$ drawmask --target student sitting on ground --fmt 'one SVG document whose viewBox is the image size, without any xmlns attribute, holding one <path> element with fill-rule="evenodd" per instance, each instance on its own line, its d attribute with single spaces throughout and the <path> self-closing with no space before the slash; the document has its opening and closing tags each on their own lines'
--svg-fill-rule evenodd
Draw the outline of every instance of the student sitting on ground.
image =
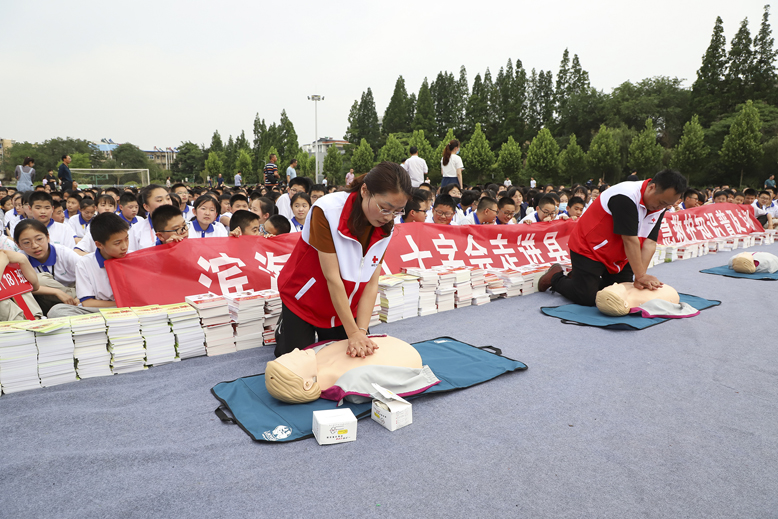
<svg viewBox="0 0 778 519">
<path fill-rule="evenodd" d="M 421 222 L 425 222 L 427 217 L 427 212 L 430 206 L 430 203 L 427 197 L 427 191 L 416 189 L 413 195 L 408 201 L 404 210 L 404 214 L 398 215 L 395 219 L 395 223 Z"/>
<path fill-rule="evenodd" d="M 248 199 L 245 195 L 238 193 L 231 196 L 229 200 L 229 211 L 222 214 L 219 221 L 228 229 L 230 226 L 230 219 L 233 213 L 239 210 L 249 210 L 249 203 Z"/>
<path fill-rule="evenodd" d="M 30 217 L 39 221 L 47 227 L 49 236 L 50 242 L 71 249 L 75 246 L 75 234 L 71 226 L 56 222 L 52 219 L 53 211 L 53 201 L 49 193 L 43 192 L 32 192 L 29 196 L 29 205 Z"/>
<path fill-rule="evenodd" d="M 177 183 L 172 186 L 171 191 L 180 197 L 182 206 L 180 208 L 184 217 L 187 222 L 191 220 L 195 216 L 189 204 L 190 200 L 190 195 L 189 191 L 185 185 L 181 183 Z"/>
<path fill-rule="evenodd" d="M 727 201 L 728 195 L 726 191 L 716 191 L 713 198 L 713 203 L 716 204 L 727 203 Z"/>
<path fill-rule="evenodd" d="M 230 212 L 230 202 L 231 194 L 221 194 L 214 197 L 219 200 L 219 214 L 226 214 Z"/>
<path fill-rule="evenodd" d="M 79 213 L 80 208 L 80 204 L 83 198 L 82 196 L 70 190 L 66 192 L 67 196 L 66 201 L 65 218 L 68 220 L 73 216 Z"/>
<path fill-rule="evenodd" d="M 7 250 L 0 250 L 0 274 L 2 274 L 10 263 L 18 263 L 22 273 L 32 286 L 34 292 L 39 289 L 39 284 L 37 274 L 35 270 L 31 265 L 26 255 L 20 252 L 6 249 Z M 25 312 L 13 298 L 0 300 L 0 321 L 5 321 L 26 320 Z M 37 319 L 41 318 L 43 314 L 32 293 L 26 293 L 21 296 L 21 304 L 25 305 L 33 318 Z"/>
<path fill-rule="evenodd" d="M 4 217 L 4 224 L 8 236 L 12 238 L 12 234 L 10 230 L 22 219 L 24 218 L 23 212 L 22 193 L 17 192 L 11 197 L 12 201 L 11 204 L 12 210 L 6 213 Z"/>
<path fill-rule="evenodd" d="M 89 224 L 96 212 L 96 206 L 95 201 L 89 198 L 84 198 L 80 204 L 80 213 L 69 218 L 69 223 L 75 234 L 75 242 L 78 243 L 84 237 Z"/>
<path fill-rule="evenodd" d="M 131 227 L 144 219 L 144 218 L 138 216 L 139 206 L 137 197 L 131 193 L 125 193 L 120 196 L 119 207 L 119 216 Z"/>
<path fill-rule="evenodd" d="M 482 196 L 482 192 L 475 190 L 467 190 L 463 191 L 456 207 L 457 215 L 455 219 L 457 225 L 464 221 L 464 219 L 475 211 L 478 203 Z M 456 191 L 454 188 L 450 191 Z M 455 198 L 454 202 L 458 202 Z"/>
<path fill-rule="evenodd" d="M 250 206 L 251 212 L 259 216 L 260 231 L 261 233 L 265 222 L 275 213 L 276 209 L 273 201 L 268 198 L 264 197 L 253 198 L 253 194 Z"/>
<path fill-rule="evenodd" d="M 291 225 L 288 219 L 280 214 L 277 214 L 272 216 L 265 222 L 264 227 L 265 236 L 274 236 L 289 233 L 291 229 Z"/>
<path fill-rule="evenodd" d="M 326 187 L 321 184 L 317 184 L 312 186 L 310 194 L 312 203 L 315 203 L 317 199 L 325 195 L 326 193 Z"/>
<path fill-rule="evenodd" d="M 736 192 L 734 198 L 734 203 L 740 205 L 744 204 L 745 198 L 743 193 L 741 192 Z"/>
<path fill-rule="evenodd" d="M 150 184 L 142 189 L 139 195 L 139 200 L 142 202 L 147 218 L 129 227 L 129 252 L 151 247 L 155 245 L 157 237 L 153 228 L 150 217 L 155 209 L 163 205 L 170 205 L 170 198 L 166 189 L 160 185 L 154 184 Z M 119 218 L 126 223 L 125 219 Z"/>
<path fill-rule="evenodd" d="M 514 200 L 506 195 L 501 198 L 500 199 L 497 205 L 497 215 L 495 223 L 499 225 L 506 224 L 516 224 L 515 215 L 517 208 Z"/>
<path fill-rule="evenodd" d="M 574 196 L 569 199 L 567 207 L 564 213 L 567 218 L 565 219 L 576 220 L 583 214 L 585 205 L 583 199 L 577 196 Z"/>
<path fill-rule="evenodd" d="M 306 219 L 311 207 L 311 199 L 305 192 L 298 192 L 291 197 L 291 208 L 293 213 L 293 217 L 290 221 L 292 232 L 301 232 L 305 223 Z"/>
<path fill-rule="evenodd" d="M 189 226 L 189 238 L 195 238 L 218 237 L 227 237 L 228 233 L 224 225 L 217 221 L 219 214 L 218 202 L 215 198 L 209 195 L 201 195 L 194 203 L 195 218 L 190 221 Z"/>
<path fill-rule="evenodd" d="M 487 196 L 480 199 L 478 203 L 476 211 L 472 212 L 459 222 L 458 225 L 483 225 L 494 224 L 497 216 L 498 208 L 498 203 L 492 198 Z"/>
<path fill-rule="evenodd" d="M 94 252 L 95 252 L 96 248 L 91 233 L 86 232 L 83 238 L 75 246 L 74 251 L 81 256 Z M 108 212 L 115 213 L 115 205 L 114 198 L 109 195 L 102 195 L 98 197 L 97 206 L 97 214 L 102 214 Z M 121 214 L 119 211 L 119 215 L 121 218 Z"/>
<path fill-rule="evenodd" d="M 774 225 L 778 224 L 778 212 L 776 212 L 776 204 L 772 200 L 772 193 L 766 190 L 759 192 L 758 198 L 752 205 L 755 216 L 764 229 L 773 229 Z"/>
<path fill-rule="evenodd" d="M 744 190 L 744 203 L 748 205 L 753 205 L 755 202 L 757 198 L 758 194 L 756 190 L 751 188 L 747 188 L 749 189 Z"/>
<path fill-rule="evenodd" d="M 152 214 L 152 223 L 157 239 L 155 245 L 161 245 L 181 241 L 189 237 L 189 228 L 180 209 L 173 205 L 164 205 L 157 208 Z"/>
<path fill-rule="evenodd" d="M 79 257 L 74 251 L 64 246 L 50 243 L 48 229 L 44 224 L 35 219 L 25 219 L 15 229 L 14 240 L 28 257 L 31 266 L 37 271 L 39 286 L 33 293 L 44 315 L 55 305 L 61 303 L 75 306 L 79 303 L 76 299 L 75 280 L 76 267 Z"/>
<path fill-rule="evenodd" d="M 261 235 L 260 227 L 260 216 L 252 212 L 244 210 L 237 210 L 232 216 L 230 220 L 230 236 L 239 236 L 243 235 L 254 236 Z"/>
<path fill-rule="evenodd" d="M 456 204 L 451 196 L 443 194 L 437 197 L 434 203 L 432 213 L 425 221 L 443 225 L 456 225 L 453 221 L 456 214 Z M 450 185 L 457 186 L 454 184 L 448 184 Z"/>
<path fill-rule="evenodd" d="M 528 213 L 526 217 L 518 223 L 529 224 L 547 221 L 553 221 L 557 215 L 557 207 L 554 198 L 548 195 L 544 195 L 539 201 L 534 213 Z"/>
<path fill-rule="evenodd" d="M 49 318 L 77 315 L 96 312 L 101 308 L 116 307 L 114 296 L 105 267 L 105 261 L 117 258 L 122 258 L 127 254 L 129 245 L 129 225 L 115 213 L 104 213 L 94 217 L 89 227 L 90 232 L 97 248 L 95 252 L 79 258 L 76 268 L 76 293 L 81 305 L 76 307 L 64 304 L 60 304 L 53 307 L 48 314 Z"/>
</svg>

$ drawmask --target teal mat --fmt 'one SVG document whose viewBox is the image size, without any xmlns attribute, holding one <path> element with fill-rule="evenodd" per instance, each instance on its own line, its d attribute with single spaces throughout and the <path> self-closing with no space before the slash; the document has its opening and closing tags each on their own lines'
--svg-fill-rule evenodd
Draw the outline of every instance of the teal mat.
<svg viewBox="0 0 778 519">
<path fill-rule="evenodd" d="M 645 318 L 635 314 L 630 314 L 618 317 L 613 317 L 603 314 L 595 307 L 591 307 L 574 304 L 552 307 L 541 307 L 541 311 L 546 315 L 561 319 L 563 323 L 576 325 L 600 327 L 612 329 L 635 330 L 641 330 L 671 320 L 667 318 Z M 679 294 L 681 302 L 685 302 L 700 311 L 711 307 L 720 305 L 721 301 L 709 300 L 686 294 Z"/>
<path fill-rule="evenodd" d="M 725 265 L 723 266 L 702 270 L 699 272 L 703 273 L 736 278 L 743 278 L 755 280 L 778 280 L 778 272 L 772 273 L 760 273 L 746 274 L 737 272 Z"/>
<path fill-rule="evenodd" d="M 323 399 L 304 404 L 286 404 L 275 399 L 266 391 L 264 373 L 218 384 L 211 389 L 212 394 L 223 404 L 215 410 L 217 415 L 223 422 L 238 424 L 254 441 L 287 442 L 312 437 L 312 411 L 336 408 L 336 402 Z M 414 344 L 422 359 L 423 364 L 428 365 L 441 382 L 421 394 L 407 399 L 413 399 L 426 395 L 470 387 L 489 380 L 508 372 L 527 370 L 527 365 L 503 356 L 501 350 L 492 346 L 476 347 L 448 337 L 434 339 Z M 369 415 L 372 403 L 356 404 L 345 402 L 342 407 L 350 408 L 356 417 L 361 419 Z"/>
</svg>

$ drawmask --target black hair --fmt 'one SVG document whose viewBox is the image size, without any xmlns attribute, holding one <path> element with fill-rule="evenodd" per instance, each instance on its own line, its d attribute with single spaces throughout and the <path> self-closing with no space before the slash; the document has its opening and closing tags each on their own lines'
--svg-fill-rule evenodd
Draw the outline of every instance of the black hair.
<svg viewBox="0 0 778 519">
<path fill-rule="evenodd" d="M 544 205 L 552 204 L 556 206 L 556 202 L 554 198 L 547 194 L 547 195 L 541 197 L 536 207 L 540 207 Z"/>
<path fill-rule="evenodd" d="M 553 199 L 556 205 L 557 204 L 561 203 L 560 197 L 554 192 L 549 192 L 544 195 L 543 198 L 545 198 L 549 197 Z"/>
<path fill-rule="evenodd" d="M 327 187 L 322 184 L 314 184 L 311 188 L 310 190 L 311 194 L 313 191 L 318 191 L 327 194 Z"/>
<path fill-rule="evenodd" d="M 304 188 L 306 193 L 310 194 L 311 190 L 311 180 L 306 177 L 296 177 L 291 179 L 287 187 L 290 188 L 296 185 L 300 185 Z"/>
<path fill-rule="evenodd" d="M 239 210 L 234 213 L 230 219 L 229 226 L 229 230 L 232 231 L 240 227 L 242 231 L 251 224 L 251 223 L 260 219 L 260 216 L 256 214 L 246 210 Z"/>
<path fill-rule="evenodd" d="M 180 207 L 182 201 L 179 195 L 176 194 L 171 192 L 170 194 L 169 192 L 169 196 L 171 200 L 171 205 L 175 205 L 176 207 Z"/>
<path fill-rule="evenodd" d="M 422 206 L 420 205 L 428 201 L 426 194 L 428 192 L 424 190 L 416 189 L 411 197 L 405 207 L 405 215 L 407 215 L 412 211 L 420 212 Z"/>
<path fill-rule="evenodd" d="M 765 194 L 771 197 L 772 199 L 772 192 L 767 190 L 768 189 L 764 189 L 760 191 L 759 191 L 758 195 L 760 196 L 764 194 Z"/>
<path fill-rule="evenodd" d="M 462 188 L 457 184 L 449 184 L 445 186 L 444 186 L 440 189 L 441 194 L 446 194 L 447 196 L 450 192 L 452 190 L 455 188 L 459 190 L 461 194 L 463 192 Z"/>
<path fill-rule="evenodd" d="M 12 197 L 8 196 L 3 196 L 5 197 L 0 198 L 0 208 L 5 205 L 8 201 L 13 201 Z"/>
<path fill-rule="evenodd" d="M 64 154 L 63 156 L 62 154 L 61 160 L 63 161 L 69 156 L 68 154 Z"/>
<path fill-rule="evenodd" d="M 144 204 L 148 204 L 150 198 L 152 193 L 157 189 L 163 189 L 167 191 L 165 187 L 157 184 L 150 184 L 144 187 L 140 192 L 140 200 L 143 202 L 139 204 L 142 208 Z"/>
<path fill-rule="evenodd" d="M 170 220 L 178 216 L 183 216 L 182 212 L 177 206 L 171 205 L 163 205 L 156 209 L 151 216 L 151 222 L 155 232 L 160 232 L 164 230 Z"/>
<path fill-rule="evenodd" d="M 462 194 L 460 201 L 460 205 L 463 207 L 467 207 L 478 201 L 480 197 L 480 193 L 474 190 L 465 190 Z"/>
<path fill-rule="evenodd" d="M 230 206 L 234 205 L 236 202 L 241 201 L 246 202 L 248 205 L 248 199 L 245 195 L 238 193 L 239 194 L 234 194 L 229 198 L 230 204 Z"/>
<path fill-rule="evenodd" d="M 367 173 L 355 178 L 347 192 L 356 194 L 352 210 L 347 223 L 350 232 L 355 236 L 360 236 L 366 227 L 371 225 L 362 209 L 362 201 L 361 188 L 364 184 L 371 195 L 375 194 L 394 193 L 403 194 L 408 200 L 412 195 L 412 186 L 409 175 L 399 164 L 387 161 L 383 161 L 374 167 Z M 381 227 L 384 236 L 388 236 L 392 231 L 394 220 L 392 219 Z"/>
<path fill-rule="evenodd" d="M 103 244 L 107 243 L 113 235 L 123 231 L 129 231 L 129 224 L 120 217 L 114 213 L 109 212 L 97 215 L 92 219 L 89 226 L 92 237 L 95 242 Z"/>
<path fill-rule="evenodd" d="M 752 196 L 757 197 L 757 192 L 756 190 L 752 188 L 749 188 L 744 190 L 744 196 Z"/>
<path fill-rule="evenodd" d="M 502 209 L 507 205 L 513 205 L 515 208 L 516 204 L 515 202 L 511 197 L 507 196 L 503 196 L 505 197 L 501 197 L 497 205 L 498 205 L 498 209 Z"/>
<path fill-rule="evenodd" d="M 94 200 L 90 198 L 84 198 L 80 203 L 80 209 L 82 210 L 88 207 L 96 205 Z"/>
<path fill-rule="evenodd" d="M 700 194 L 698 191 L 692 188 L 688 188 L 683 194 L 683 198 L 684 200 L 689 197 L 692 196 L 697 196 L 699 202 L 700 198 L 701 200 Z"/>
<path fill-rule="evenodd" d="M 497 201 L 491 197 L 487 196 L 482 198 L 481 198 L 479 202 L 477 207 L 477 211 L 482 211 L 488 208 L 492 208 L 497 205 Z"/>
<path fill-rule="evenodd" d="M 102 194 L 97 198 L 96 203 L 98 205 L 103 201 L 107 202 L 110 205 L 116 206 L 116 202 L 113 196 L 106 194 Z"/>
<path fill-rule="evenodd" d="M 725 196 L 723 197 L 727 198 L 727 192 L 723 190 L 718 190 L 720 191 L 716 191 L 713 196 L 714 199 L 720 196 Z"/>
<path fill-rule="evenodd" d="M 277 209 L 273 201 L 266 197 L 260 197 L 256 200 L 260 200 L 260 208 L 261 214 L 268 214 L 272 215 L 276 213 Z"/>
<path fill-rule="evenodd" d="M 414 154 L 418 153 L 418 148 L 415 146 L 411 146 L 409 149 L 409 151 L 410 155 L 414 155 Z"/>
<path fill-rule="evenodd" d="M 116 196 L 121 197 L 122 193 L 118 188 L 114 187 L 109 187 L 104 190 L 104 193 L 114 193 Z"/>
<path fill-rule="evenodd" d="M 188 190 L 186 191 L 189 191 L 187 187 L 182 183 L 177 183 L 172 185 L 171 190 L 173 192 L 174 192 L 179 188 L 183 188 Z"/>
<path fill-rule="evenodd" d="M 48 202 L 53 205 L 54 203 L 53 199 L 50 194 L 43 191 L 34 191 L 29 194 L 25 199 L 27 204 L 31 206 L 36 202 Z"/>
<path fill-rule="evenodd" d="M 225 200 L 229 202 L 231 198 L 231 195 L 229 194 L 220 194 L 222 195 L 218 195 L 218 197 L 219 203 L 220 203 Z"/>
<path fill-rule="evenodd" d="M 451 196 L 447 194 L 442 194 L 437 197 L 434 203 L 433 207 L 436 208 L 442 205 L 449 207 L 453 210 L 456 210 L 456 204 Z"/>
<path fill-rule="evenodd" d="M 285 216 L 276 214 L 272 216 L 267 220 L 276 230 L 280 234 L 285 234 L 291 232 L 291 223 Z"/>
<path fill-rule="evenodd" d="M 133 202 L 137 203 L 138 201 L 136 196 L 131 193 L 124 192 L 120 197 L 119 201 L 119 205 L 123 206 Z"/>
<path fill-rule="evenodd" d="M 32 228 L 37 231 L 41 232 L 47 236 L 50 236 L 47 227 L 43 223 L 36 219 L 32 218 L 28 218 L 20 221 L 15 227 L 14 231 L 13 240 L 18 245 L 21 234 L 27 229 Z"/>
<path fill-rule="evenodd" d="M 669 169 L 664 169 L 654 176 L 649 183 L 656 184 L 657 189 L 660 193 L 666 191 L 664 190 L 673 189 L 678 194 L 684 193 L 687 188 L 687 182 L 685 177 L 677 171 Z M 604 189 L 600 189 L 601 193 Z"/>
<path fill-rule="evenodd" d="M 221 214 L 221 210 L 219 202 L 212 196 L 208 195 L 200 195 L 195 201 L 193 207 L 196 210 L 200 206 L 208 202 L 212 202 L 216 209 L 217 214 Z"/>
<path fill-rule="evenodd" d="M 576 204 L 580 204 L 585 206 L 585 204 L 584 199 L 578 196 L 573 196 L 568 199 L 568 207 L 570 207 Z"/>
<path fill-rule="evenodd" d="M 310 196 L 306 193 L 295 193 L 297 194 L 293 195 L 290 201 L 290 204 L 294 204 L 297 200 L 301 198 L 307 202 L 309 206 L 309 208 L 312 204 Z"/>
</svg>

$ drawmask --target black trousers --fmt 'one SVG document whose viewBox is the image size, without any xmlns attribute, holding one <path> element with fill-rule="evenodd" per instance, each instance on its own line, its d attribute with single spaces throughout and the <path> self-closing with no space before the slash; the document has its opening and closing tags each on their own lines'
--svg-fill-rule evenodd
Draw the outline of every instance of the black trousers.
<svg viewBox="0 0 778 519">
<path fill-rule="evenodd" d="M 281 319 L 276 331 L 276 346 L 274 352 L 275 356 L 277 357 L 290 352 L 297 348 L 301 350 L 317 342 L 318 335 L 318 341 L 333 340 L 343 340 L 348 338 L 343 325 L 332 328 L 318 328 L 304 320 L 295 314 L 283 304 Z"/>
<path fill-rule="evenodd" d="M 594 306 L 597 292 L 607 286 L 617 283 L 633 281 L 634 275 L 631 267 L 628 263 L 619 274 L 610 274 L 604 264 L 570 251 L 572 267 L 570 274 L 566 276 L 562 273 L 557 273 L 552 278 L 551 289 L 577 304 L 587 306 Z"/>
</svg>

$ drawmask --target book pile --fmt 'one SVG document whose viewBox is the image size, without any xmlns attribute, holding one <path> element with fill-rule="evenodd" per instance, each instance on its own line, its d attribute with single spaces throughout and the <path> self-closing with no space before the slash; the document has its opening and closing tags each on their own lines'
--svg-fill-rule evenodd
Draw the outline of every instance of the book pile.
<svg viewBox="0 0 778 519">
<path fill-rule="evenodd" d="M 263 341 L 266 346 L 276 346 L 275 332 L 282 312 L 282 302 L 280 298 L 280 293 L 274 289 L 268 289 L 257 292 L 262 296 L 265 301 L 265 308 Z"/>
<path fill-rule="evenodd" d="M 405 273 L 398 273 L 393 276 L 396 277 L 402 281 L 403 297 L 403 303 L 402 318 L 405 319 L 418 316 L 419 310 L 419 277 Z"/>
<path fill-rule="evenodd" d="M 457 308 L 471 306 L 472 298 L 471 272 L 468 268 L 463 267 L 451 269 L 451 272 L 455 275 L 454 286 L 456 290 L 455 295 L 455 305 Z"/>
<path fill-rule="evenodd" d="M 100 312 L 93 313 L 70 317 L 70 325 L 73 336 L 74 346 L 74 354 L 78 376 L 81 379 L 103 376 L 109 376 L 113 374 L 111 370 L 111 355 L 107 348 L 108 338 L 105 320 Z"/>
<path fill-rule="evenodd" d="M 381 296 L 378 291 L 376 294 L 376 300 L 368 327 L 370 328 L 381 323 L 379 314 L 381 307 Z"/>
<path fill-rule="evenodd" d="M 433 314 L 437 312 L 436 299 L 436 292 L 438 285 L 438 273 L 430 269 L 408 268 L 403 268 L 403 272 L 417 277 L 419 284 L 419 300 L 418 315 L 423 316 Z"/>
<path fill-rule="evenodd" d="M 432 269 L 438 273 L 438 286 L 436 290 L 436 296 L 437 312 L 452 310 L 455 308 L 455 297 L 456 289 L 454 285 L 456 276 L 448 267 L 439 266 Z"/>
<path fill-rule="evenodd" d="M 236 347 L 238 351 L 263 346 L 263 341 L 266 299 L 260 294 L 252 290 L 226 295 L 233 327 Z"/>
<path fill-rule="evenodd" d="M 38 374 L 43 388 L 65 383 L 77 381 L 74 359 L 74 347 L 69 317 L 62 318 L 20 322 L 19 327 L 35 334 L 35 340 L 38 351 Z"/>
<path fill-rule="evenodd" d="M 403 319 L 404 315 L 404 310 L 403 279 L 394 276 L 386 275 L 379 276 L 378 291 L 381 301 L 381 308 L 379 315 L 381 321 L 387 323 L 394 322 Z"/>
<path fill-rule="evenodd" d="M 138 316 L 129 308 L 101 308 L 100 312 L 105 320 L 108 338 L 108 349 L 111 354 L 111 365 L 113 372 L 118 374 L 139 371 L 145 369 L 145 360 L 146 354 L 143 338 L 140 334 L 140 324 Z"/>
<path fill-rule="evenodd" d="M 171 331 L 168 321 L 167 311 L 159 305 L 151 305 L 142 307 L 136 307 L 132 309 L 139 318 L 142 336 L 145 342 L 146 354 L 146 366 L 152 365 L 157 366 L 181 360 L 176 356 L 175 337 Z"/>
<path fill-rule="evenodd" d="M 524 282 L 523 276 L 521 272 L 514 269 L 506 268 L 504 269 L 495 269 L 494 272 L 503 282 L 506 289 L 506 293 L 507 297 L 513 297 L 521 295 Z"/>
<path fill-rule="evenodd" d="M 485 275 L 485 281 L 487 284 L 487 293 L 491 299 L 496 299 L 504 296 L 508 293 L 502 279 L 496 275 L 494 271 L 488 270 Z"/>
<path fill-rule="evenodd" d="M 471 305 L 478 306 L 489 303 L 491 299 L 486 291 L 487 285 L 485 278 L 485 270 L 475 267 L 469 267 L 471 274 L 472 298 Z"/>
<path fill-rule="evenodd" d="M 41 387 L 38 375 L 37 360 L 38 353 L 32 333 L 16 327 L 17 322 L 0 322 L 0 386 L 5 394 Z"/>
<path fill-rule="evenodd" d="M 189 358 L 206 355 L 205 343 L 205 337 L 197 311 L 192 306 L 187 303 L 180 303 L 176 304 L 164 305 L 162 307 L 166 312 L 169 324 L 175 339 L 175 345 L 178 357 L 183 360 Z"/>
<path fill-rule="evenodd" d="M 207 356 L 213 356 L 237 351 L 235 345 L 230 317 L 228 302 L 225 297 L 211 293 L 207 293 L 185 297 L 186 302 L 197 310 L 205 334 L 206 352 Z"/>
<path fill-rule="evenodd" d="M 522 295 L 525 296 L 533 294 L 538 292 L 537 287 L 539 278 L 545 273 L 548 268 L 547 266 L 525 265 L 517 269 L 522 273 L 523 279 Z"/>
</svg>

